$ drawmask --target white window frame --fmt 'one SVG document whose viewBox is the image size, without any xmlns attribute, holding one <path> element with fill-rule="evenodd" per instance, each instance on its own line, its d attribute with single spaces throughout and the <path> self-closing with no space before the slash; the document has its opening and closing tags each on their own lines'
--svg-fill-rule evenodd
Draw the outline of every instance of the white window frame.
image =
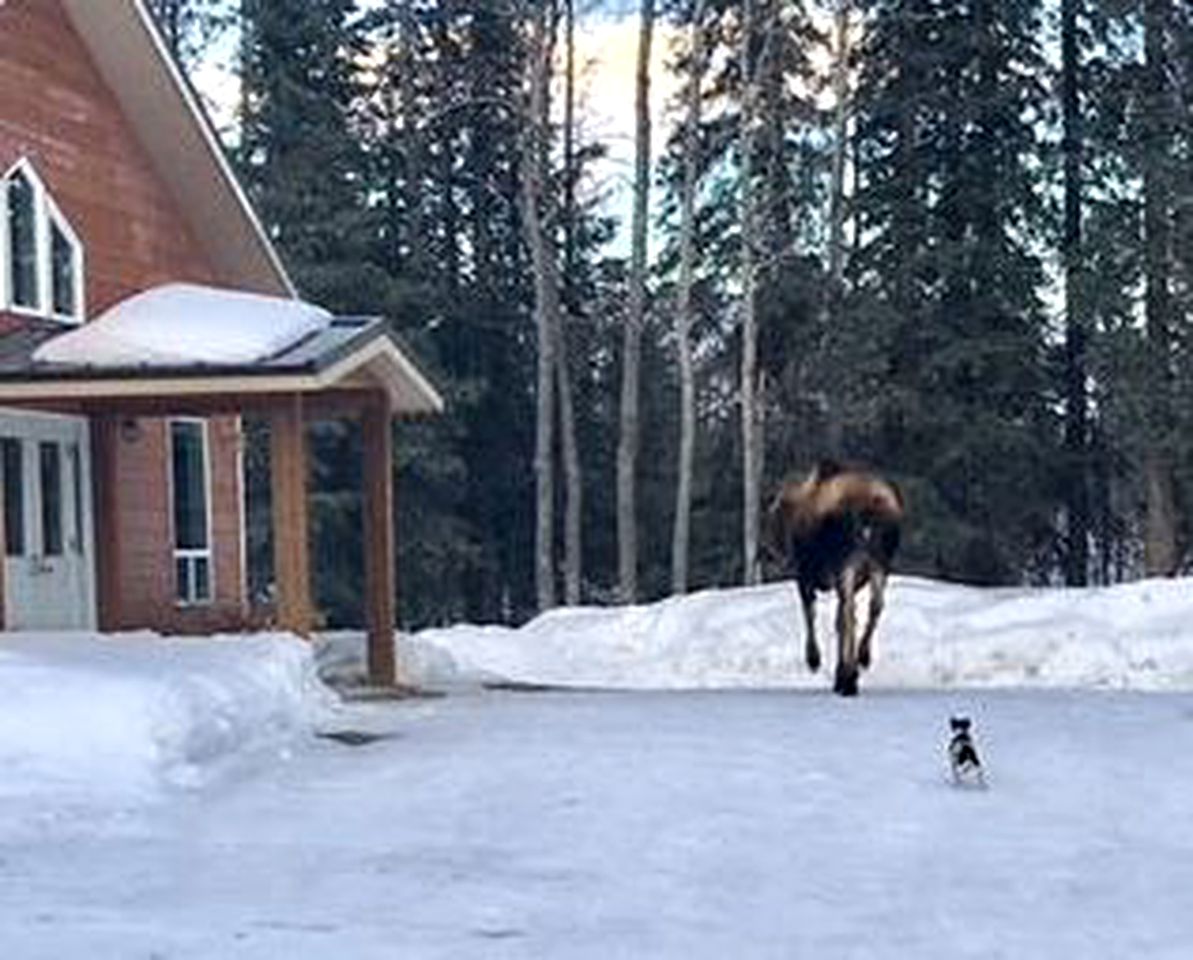
<svg viewBox="0 0 1193 960">
<path fill-rule="evenodd" d="M 85 298 L 85 252 L 79 236 L 53 199 L 29 158 L 22 158 L 6 171 L 0 184 L 0 308 L 19 315 L 53 319 L 68 324 L 81 324 L 86 315 Z M 37 270 L 37 304 L 32 307 L 13 303 L 14 284 L 11 274 L 11 241 L 9 227 L 8 191 L 11 181 L 18 175 L 26 179 L 32 187 L 34 199 L 35 235 Z M 72 277 L 75 312 L 71 314 L 57 313 L 54 307 L 52 225 L 57 227 L 70 244 L 73 258 Z"/>
<path fill-rule="evenodd" d="M 22 159 L 5 173 L 4 182 L 6 199 L 2 231 L 6 239 L 4 269 L 7 281 L 4 305 L 11 312 L 22 315 L 39 317 L 43 315 L 42 300 L 44 283 L 42 262 L 43 242 L 42 205 L 40 180 L 27 160 Z M 33 307 L 15 302 L 15 281 L 12 268 L 12 237 L 10 228 L 8 196 L 12 183 L 19 175 L 28 181 L 33 192 L 35 247 L 35 260 L 37 275 L 37 304 Z"/>
<path fill-rule="evenodd" d="M 84 300 L 85 286 L 84 282 L 85 254 L 83 246 L 75 230 L 49 194 L 44 193 L 44 204 L 46 215 L 46 246 L 44 263 L 45 291 L 49 317 L 67 323 L 81 323 L 85 314 Z M 56 311 L 54 300 L 53 249 L 51 225 L 59 230 L 70 245 L 72 256 L 72 290 L 75 309 L 74 314 L 63 314 Z"/>
<path fill-rule="evenodd" d="M 216 584 L 213 543 L 212 465 L 209 420 L 199 417 L 175 417 L 167 420 L 168 442 L 168 474 L 170 531 L 173 563 L 174 598 L 178 607 L 198 607 L 214 604 L 216 595 Z M 176 424 L 199 424 L 204 461 L 203 472 L 205 514 L 205 548 L 178 548 L 177 543 L 177 531 L 175 521 L 174 437 L 172 427 Z M 196 560 L 207 560 L 207 597 L 195 597 L 194 592 Z M 179 596 L 177 569 L 179 560 L 186 562 L 189 571 L 188 582 L 190 588 L 186 597 Z"/>
</svg>

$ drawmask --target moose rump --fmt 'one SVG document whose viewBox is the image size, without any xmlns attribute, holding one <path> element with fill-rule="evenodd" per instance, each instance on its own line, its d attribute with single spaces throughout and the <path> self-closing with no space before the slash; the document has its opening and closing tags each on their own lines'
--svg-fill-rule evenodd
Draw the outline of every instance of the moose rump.
<svg viewBox="0 0 1193 960">
<path fill-rule="evenodd" d="M 842 467 L 833 461 L 821 461 L 804 480 L 785 482 L 770 508 L 771 537 L 798 584 L 805 621 L 805 659 L 811 671 L 819 670 L 821 657 L 815 634 L 815 603 L 817 591 L 836 590 L 838 601 L 836 624 L 839 651 L 834 684 L 834 691 L 847 697 L 857 694 L 859 670 L 870 665 L 872 639 L 883 607 L 886 582 L 900 539 L 905 507 L 895 485 L 871 473 Z M 870 590 L 869 614 L 863 633 L 858 641 L 854 600 L 858 591 L 869 584 Z"/>
</svg>

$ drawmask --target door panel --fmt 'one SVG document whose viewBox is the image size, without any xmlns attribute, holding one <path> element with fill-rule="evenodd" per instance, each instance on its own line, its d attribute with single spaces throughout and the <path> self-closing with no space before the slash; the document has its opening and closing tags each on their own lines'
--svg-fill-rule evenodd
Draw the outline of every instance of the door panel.
<svg viewBox="0 0 1193 960">
<path fill-rule="evenodd" d="M 6 526 L 6 628 L 27 630 L 88 629 L 95 627 L 94 581 L 86 420 L 60 417 L 0 416 L 0 462 L 4 470 L 4 503 Z"/>
</svg>

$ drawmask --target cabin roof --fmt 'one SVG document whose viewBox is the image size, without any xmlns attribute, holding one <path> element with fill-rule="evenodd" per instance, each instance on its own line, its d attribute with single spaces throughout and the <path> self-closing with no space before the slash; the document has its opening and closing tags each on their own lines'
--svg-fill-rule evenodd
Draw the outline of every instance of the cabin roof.
<svg viewBox="0 0 1193 960">
<path fill-rule="evenodd" d="M 310 394 L 339 389 L 383 389 L 393 414 L 413 416 L 443 412 L 444 401 L 383 318 L 374 317 L 334 317 L 327 326 L 266 359 L 241 363 L 138 364 L 121 366 L 103 366 L 39 362 L 33 357 L 38 347 L 64 332 L 61 324 L 49 321 L 34 321 L 0 338 L 0 403 L 58 404 L 112 401 L 151 397 L 177 398 L 196 402 L 207 396 L 245 396 L 292 393 Z"/>
</svg>

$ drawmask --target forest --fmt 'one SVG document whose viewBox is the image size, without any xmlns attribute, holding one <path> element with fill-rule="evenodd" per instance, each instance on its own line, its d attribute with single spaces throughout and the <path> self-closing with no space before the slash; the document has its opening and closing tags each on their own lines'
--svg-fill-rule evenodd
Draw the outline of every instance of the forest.
<svg viewBox="0 0 1193 960">
<path fill-rule="evenodd" d="M 779 481 L 825 457 L 867 465 L 897 481 L 910 507 L 898 571 L 975 584 L 1099 584 L 1185 572 L 1193 539 L 1193 5 L 1170 0 L 641 0 L 616 7 L 580 0 L 148 0 L 168 42 L 191 75 L 216 49 L 232 50 L 236 119 L 219 130 L 242 180 L 303 296 L 342 314 L 385 316 L 449 400 L 446 416 L 396 426 L 401 624 L 520 622 L 553 605 L 636 601 L 783 576 L 763 537 L 763 515 Z M 329 626 L 355 623 L 361 589 L 357 433 L 330 423 L 314 431 L 313 487 L 319 603 Z M 611 168 L 611 143 L 590 120 L 594 81 L 586 35 L 614 19 L 630 28 L 634 100 L 623 104 L 633 163 Z M 248 424 L 251 569 L 257 585 L 268 583 L 268 514 L 257 424 Z"/>
</svg>

